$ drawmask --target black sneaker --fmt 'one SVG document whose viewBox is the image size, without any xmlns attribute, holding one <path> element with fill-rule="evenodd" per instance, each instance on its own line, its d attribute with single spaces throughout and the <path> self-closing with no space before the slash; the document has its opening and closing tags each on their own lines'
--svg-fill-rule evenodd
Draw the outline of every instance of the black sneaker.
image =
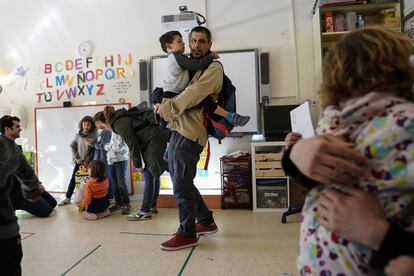
<svg viewBox="0 0 414 276">
<path fill-rule="evenodd" d="M 130 213 L 131 207 L 129 206 L 122 206 L 122 215 L 125 215 Z"/>
<path fill-rule="evenodd" d="M 113 212 L 121 209 L 121 206 L 117 204 L 115 204 L 109 207 L 110 212 Z"/>
<path fill-rule="evenodd" d="M 232 123 L 235 127 L 238 126 L 243 126 L 247 124 L 250 119 L 250 116 L 244 116 L 237 113 L 235 113 L 233 117 L 233 121 Z"/>
</svg>

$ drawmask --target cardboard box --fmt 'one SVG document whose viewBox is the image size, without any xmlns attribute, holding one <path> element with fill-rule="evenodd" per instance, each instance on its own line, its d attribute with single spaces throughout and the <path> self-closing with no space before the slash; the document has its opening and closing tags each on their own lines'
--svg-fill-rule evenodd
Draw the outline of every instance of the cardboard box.
<svg viewBox="0 0 414 276">
<path fill-rule="evenodd" d="M 385 17 L 383 21 L 384 26 L 390 28 L 399 28 L 401 24 L 400 25 L 401 19 L 398 17 Z"/>
</svg>

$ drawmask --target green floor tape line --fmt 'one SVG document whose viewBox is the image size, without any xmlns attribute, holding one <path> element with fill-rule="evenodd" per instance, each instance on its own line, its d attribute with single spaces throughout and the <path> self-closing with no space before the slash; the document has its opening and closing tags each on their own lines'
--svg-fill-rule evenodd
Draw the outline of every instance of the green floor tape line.
<svg viewBox="0 0 414 276">
<path fill-rule="evenodd" d="M 188 262 L 191 257 L 192 254 L 195 249 L 196 246 L 193 246 L 191 250 L 187 256 L 187 257 L 180 270 L 178 274 L 178 276 L 181 276 Z M 200 237 L 198 235 L 197 240 L 198 241 Z"/>
<path fill-rule="evenodd" d="M 36 233 L 24 232 L 19 232 L 20 236 L 21 236 L 21 240 L 23 240 L 30 237 L 34 235 Z"/>
<path fill-rule="evenodd" d="M 156 233 L 148 233 L 132 232 L 119 232 L 122 234 L 126 234 L 141 235 L 146 235 L 161 236 L 172 236 L 172 234 L 168 234 Z"/>
<path fill-rule="evenodd" d="M 62 274 L 60 275 L 63 276 L 65 275 L 76 266 L 83 260 L 85 259 L 100 247 L 102 245 L 99 245 L 95 248 L 85 256 L 82 258 L 66 271 Z"/>
</svg>

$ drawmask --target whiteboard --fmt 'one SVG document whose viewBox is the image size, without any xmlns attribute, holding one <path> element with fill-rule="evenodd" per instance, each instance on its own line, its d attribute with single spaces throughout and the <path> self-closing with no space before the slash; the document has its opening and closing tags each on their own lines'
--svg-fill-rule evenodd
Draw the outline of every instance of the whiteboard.
<svg viewBox="0 0 414 276">
<path fill-rule="evenodd" d="M 95 113 L 102 111 L 106 105 L 71 106 L 73 107 L 45 107 L 35 108 L 35 133 L 36 155 L 36 166 L 37 174 L 39 179 L 48 191 L 57 192 L 66 192 L 74 167 L 70 145 L 79 129 L 79 122 L 83 117 L 88 115 L 93 117 Z M 132 173 L 130 163 L 128 169 L 130 177 L 127 177 L 127 187 L 132 194 Z M 108 104 L 115 107 L 115 109 L 124 108 L 129 109 L 130 104 Z"/>
<path fill-rule="evenodd" d="M 250 120 L 244 127 L 237 127 L 233 129 L 232 134 L 237 136 L 239 134 L 254 134 L 259 132 L 260 128 L 260 119 L 259 92 L 258 61 L 257 49 L 246 49 L 248 50 L 225 51 L 218 51 L 220 56 L 219 60 L 223 65 L 225 74 L 229 77 L 236 89 L 236 109 L 239 114 L 251 116 Z M 163 80 L 166 72 L 166 68 L 165 64 L 167 55 L 151 57 L 150 65 L 151 91 L 156 87 L 163 87 Z"/>
</svg>

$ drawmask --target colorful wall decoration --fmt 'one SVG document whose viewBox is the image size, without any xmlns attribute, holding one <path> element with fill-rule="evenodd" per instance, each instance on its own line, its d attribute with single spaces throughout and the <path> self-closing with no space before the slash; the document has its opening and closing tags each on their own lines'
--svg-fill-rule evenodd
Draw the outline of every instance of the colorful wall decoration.
<svg viewBox="0 0 414 276">
<path fill-rule="evenodd" d="M 62 60 L 54 63 L 47 63 L 42 65 L 42 72 L 43 76 L 38 83 L 38 90 L 36 94 L 37 103 L 42 103 L 54 101 L 67 101 L 79 97 L 103 96 L 108 92 L 105 85 L 106 81 L 114 81 L 119 82 L 126 79 L 132 75 L 129 67 L 133 63 L 131 52 L 126 55 L 117 54 L 113 55 L 101 56 Z M 127 90 L 130 82 L 122 84 L 119 89 Z"/>
</svg>

